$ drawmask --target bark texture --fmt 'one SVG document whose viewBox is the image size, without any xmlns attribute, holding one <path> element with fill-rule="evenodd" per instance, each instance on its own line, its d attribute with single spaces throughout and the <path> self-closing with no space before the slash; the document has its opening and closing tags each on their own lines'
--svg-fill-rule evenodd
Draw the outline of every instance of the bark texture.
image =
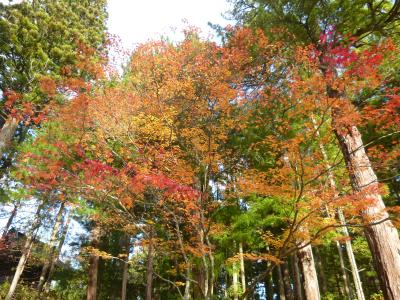
<svg viewBox="0 0 400 300">
<path fill-rule="evenodd" d="M 303 247 L 298 251 L 299 255 L 299 260 L 302 267 L 304 280 L 304 285 L 305 295 L 307 300 L 320 300 L 320 293 L 319 289 L 317 273 L 315 267 L 314 259 L 312 251 L 311 245 L 306 245 L 308 246 Z"/>
<path fill-rule="evenodd" d="M 362 194 L 363 198 L 371 201 L 369 207 L 362 212 L 364 220 L 367 225 L 365 229 L 365 233 L 375 264 L 385 299 L 392 300 L 400 299 L 400 242 L 398 233 L 396 229 L 388 218 L 388 214 L 385 209 L 385 205 L 378 190 L 377 177 L 373 170 L 369 159 L 365 151 L 364 146 L 360 132 L 356 126 L 351 126 L 344 132 L 336 130 L 336 133 L 346 164 L 349 173 L 352 186 L 354 191 Z"/>
<path fill-rule="evenodd" d="M 0 131 L 0 159 L 10 146 L 15 135 L 18 126 L 18 122 L 16 118 L 9 116 Z"/>
</svg>

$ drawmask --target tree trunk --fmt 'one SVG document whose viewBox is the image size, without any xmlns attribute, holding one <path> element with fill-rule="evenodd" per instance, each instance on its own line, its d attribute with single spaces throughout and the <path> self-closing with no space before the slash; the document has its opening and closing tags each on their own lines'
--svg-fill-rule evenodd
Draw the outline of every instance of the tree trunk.
<svg viewBox="0 0 400 300">
<path fill-rule="evenodd" d="M 153 246 L 153 228 L 150 228 L 149 237 L 148 254 L 147 258 L 146 277 L 147 277 L 146 282 L 146 300 L 152 300 L 152 293 L 153 273 L 153 263 L 154 259 Z"/>
<path fill-rule="evenodd" d="M 48 274 L 45 285 L 46 292 L 47 291 L 49 290 L 50 281 L 56 265 L 59 259 L 59 257 L 67 235 L 71 219 L 72 212 L 72 208 L 71 208 L 69 213 L 66 217 L 65 223 L 64 223 L 62 232 L 56 251 L 55 255 L 53 255 L 53 259 L 52 259 Z"/>
<path fill-rule="evenodd" d="M 354 282 L 357 296 L 358 300 L 365 300 L 365 297 L 364 292 L 362 286 L 362 282 L 360 278 L 359 272 L 352 247 L 352 245 L 350 239 L 346 239 L 345 243 L 347 255 L 349 259 L 350 265 L 352 271 L 352 275 Z M 339 209 L 338 212 L 339 219 L 341 223 L 343 226 L 342 230 L 344 234 L 346 237 L 350 237 L 348 230 L 348 228 L 344 225 L 346 225 L 346 221 L 344 216 L 342 210 Z"/>
<path fill-rule="evenodd" d="M 339 255 L 340 267 L 342 272 L 342 276 L 344 285 L 344 292 L 349 300 L 353 299 L 352 298 L 351 285 L 350 280 L 345 267 L 344 259 L 343 254 L 343 250 L 339 241 L 336 241 L 336 245 L 338 250 Z"/>
<path fill-rule="evenodd" d="M 368 224 L 364 231 L 372 254 L 385 299 L 392 300 L 400 299 L 400 242 L 397 230 L 393 225 L 391 221 L 387 220 L 389 216 L 385 209 L 386 208 L 378 189 L 378 184 L 376 175 L 373 170 L 368 157 L 365 151 L 360 132 L 356 126 L 350 126 L 346 133 L 336 130 L 336 134 L 349 172 L 353 190 L 356 192 L 365 192 L 364 198 L 374 200 L 362 213 L 365 222 Z"/>
<path fill-rule="evenodd" d="M 292 261 L 292 269 L 294 281 L 294 288 L 295 300 L 301 300 L 303 299 L 302 292 L 301 280 L 300 276 L 300 272 L 298 264 L 298 260 L 297 253 L 296 253 L 292 255 L 291 263 Z"/>
<path fill-rule="evenodd" d="M 348 256 L 352 272 L 353 279 L 355 286 L 358 300 L 365 300 L 365 298 L 359 273 L 351 243 L 350 236 L 348 229 L 346 225 L 346 221 L 342 210 L 340 208 L 337 210 L 339 221 L 343 226 L 341 231 L 346 238 L 345 244 L 347 255 Z M 319 141 L 319 147 L 322 153 L 328 176 L 328 182 L 336 197 L 338 192 L 336 183 L 328 157 L 323 144 Z M 337 245 L 339 253 L 339 257 L 341 262 L 341 266 L 344 277 L 345 289 L 348 296 L 352 298 L 351 291 L 351 286 L 349 282 L 347 273 L 344 267 L 343 253 L 339 242 L 337 242 Z M 317 136 L 319 137 L 319 132 L 318 127 L 314 118 L 312 117 L 312 121 L 316 130 Z M 329 212 L 327 208 L 327 212 L 329 216 Z"/>
<path fill-rule="evenodd" d="M 189 264 L 186 269 L 186 277 L 185 288 L 183 300 L 190 300 L 190 286 L 191 280 L 190 282 L 191 272 L 191 267 Z"/>
<path fill-rule="evenodd" d="M 30 254 L 33 244 L 35 232 L 40 225 L 40 214 L 42 207 L 40 203 L 35 214 L 33 223 L 29 231 L 26 236 L 26 240 L 24 246 L 22 250 L 22 256 L 21 256 L 12 281 L 7 295 L 5 300 L 12 300 L 18 283 L 26 264 L 28 258 L 29 258 Z"/>
<path fill-rule="evenodd" d="M 278 274 L 279 292 L 279 299 L 282 300 L 286 300 L 285 290 L 283 278 L 283 274 L 282 265 L 279 265 L 277 269 Z"/>
<path fill-rule="evenodd" d="M 17 213 L 17 211 L 20 205 L 20 204 L 19 200 L 18 202 L 14 204 L 14 207 L 4 229 L 2 236 L 3 240 L 5 238 L 15 217 Z"/>
<path fill-rule="evenodd" d="M 246 289 L 246 285 L 245 268 L 244 262 L 243 249 L 243 245 L 241 241 L 239 244 L 239 249 L 240 263 L 241 281 L 242 288 L 242 292 L 245 293 Z M 243 300 L 246 300 L 246 297 L 244 297 Z"/>
<path fill-rule="evenodd" d="M 282 273 L 286 299 L 291 300 L 295 299 L 294 298 L 294 295 L 291 283 L 290 273 L 289 270 L 288 265 L 286 262 L 282 264 Z"/>
<path fill-rule="evenodd" d="M 0 131 L 0 159 L 1 159 L 3 155 L 7 150 L 10 147 L 18 126 L 18 122 L 16 118 L 9 116 Z"/>
<path fill-rule="evenodd" d="M 303 275 L 304 279 L 304 285 L 305 295 L 307 300 L 320 300 L 320 295 L 318 281 L 317 273 L 315 267 L 314 259 L 312 251 L 311 245 L 306 245 L 308 246 L 303 247 L 298 251 L 299 255 L 299 259 L 302 266 Z"/>
<path fill-rule="evenodd" d="M 42 291 L 48 275 L 53 258 L 55 254 L 57 239 L 58 241 L 58 237 L 60 230 L 60 226 L 62 222 L 62 217 L 64 210 L 65 204 L 66 203 L 62 202 L 56 217 L 49 243 L 49 247 L 50 247 L 48 255 L 43 267 L 42 270 L 37 288 L 39 294 L 39 296 Z"/>
<path fill-rule="evenodd" d="M 123 268 L 122 285 L 121 296 L 121 300 L 126 300 L 127 294 L 127 289 L 129 264 L 130 243 L 130 239 L 128 235 L 125 238 L 125 243 L 123 251 L 126 256 L 125 260 L 123 263 Z"/>
<path fill-rule="evenodd" d="M 99 261 L 100 257 L 99 256 L 95 254 L 91 254 L 89 262 L 88 280 L 87 299 L 88 300 L 96 300 L 97 298 L 97 287 L 98 269 Z M 92 232 L 92 239 L 91 243 L 92 247 L 96 248 L 98 246 L 100 238 L 100 227 L 96 224 Z"/>
<path fill-rule="evenodd" d="M 239 267 L 237 263 L 235 262 L 234 261 L 233 268 L 232 278 L 233 294 L 233 298 L 234 300 L 238 300 L 239 298 L 239 283 L 238 279 L 239 275 Z"/>
<path fill-rule="evenodd" d="M 320 276 L 319 275 L 320 281 L 320 285 L 322 294 L 324 294 L 328 291 L 327 284 L 325 273 L 321 259 L 321 255 L 320 255 L 318 247 L 315 247 L 315 261 L 317 266 L 319 270 Z"/>
<path fill-rule="evenodd" d="M 269 275 L 265 284 L 266 290 L 266 296 L 268 300 L 273 300 L 274 296 L 274 281 L 273 270 L 272 270 Z"/>
</svg>

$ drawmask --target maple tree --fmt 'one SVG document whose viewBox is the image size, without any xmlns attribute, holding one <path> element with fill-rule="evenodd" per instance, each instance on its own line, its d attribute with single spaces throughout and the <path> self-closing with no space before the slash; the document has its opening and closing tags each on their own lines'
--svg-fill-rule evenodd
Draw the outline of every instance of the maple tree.
<svg viewBox="0 0 400 300">
<path fill-rule="evenodd" d="M 51 219 L 49 244 L 41 249 L 43 266 L 36 286 L 39 297 L 103 299 L 119 295 L 125 300 L 134 295 L 143 299 L 258 299 L 262 293 L 269 299 L 336 299 L 375 299 L 382 293 L 385 299 L 395 299 L 397 271 L 388 265 L 391 250 L 396 248 L 397 203 L 398 177 L 399 90 L 397 77 L 388 65 L 397 64 L 398 50 L 395 40 L 384 39 L 360 46 L 360 37 L 348 36 L 357 24 L 361 38 L 372 30 L 368 22 L 331 24 L 320 4 L 307 8 L 317 10 L 327 27 L 315 26 L 298 31 L 289 26 L 275 27 L 280 21 L 303 15 L 305 7 L 288 6 L 286 11 L 278 11 L 279 5 L 298 2 L 284 1 L 270 7 L 268 28 L 234 26 L 224 29 L 222 46 L 202 37 L 197 29 L 188 27 L 181 42 L 152 41 L 139 45 L 132 53 L 120 77 L 101 61 L 94 59 L 96 51 L 82 44 L 76 63 L 85 76 L 68 73 L 57 79 L 49 78 L 40 81 L 41 92 L 54 98 L 56 91 L 70 96 L 64 103 L 53 102 L 45 119 L 38 120 L 40 127 L 17 148 L 17 162 L 10 175 L 16 185 L 39 204 L 26 240 L 25 250 L 20 260 L 22 266 L 37 258 L 31 253 L 37 229 Z M 83 227 L 87 236 L 74 243 L 79 251 L 70 269 L 56 264 L 66 238 L 70 216 Z M 18 268 L 7 297 L 23 292 L 19 279 L 24 267 Z M 25 96 L 9 92 L 10 108 Z M 34 107 L 25 106 L 26 118 L 36 113 Z M 328 12 L 335 12 L 339 20 L 343 14 L 332 6 Z M 387 186 L 377 179 L 389 177 Z M 246 20 L 254 11 L 250 10 L 242 16 Z M 319 19 L 310 13 L 310 23 Z M 375 18 L 380 19 L 383 13 L 376 11 Z M 237 10 L 241 5 L 248 1 L 237 1 Z M 53 279 L 57 284 L 53 287 L 48 283 Z"/>
</svg>

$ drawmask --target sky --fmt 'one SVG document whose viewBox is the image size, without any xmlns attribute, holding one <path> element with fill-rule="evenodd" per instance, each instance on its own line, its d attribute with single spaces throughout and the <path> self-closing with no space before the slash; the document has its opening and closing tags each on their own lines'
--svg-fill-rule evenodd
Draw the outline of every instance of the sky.
<svg viewBox="0 0 400 300">
<path fill-rule="evenodd" d="M 230 4 L 225 0 L 149 0 L 145 1 L 141 0 L 109 0 L 108 5 L 109 17 L 108 26 L 110 33 L 118 35 L 121 39 L 124 47 L 131 49 L 139 43 L 143 43 L 150 39 L 155 39 L 161 35 L 166 35 L 175 40 L 181 37 L 180 32 L 187 26 L 182 20 L 186 20 L 188 24 L 198 27 L 206 35 L 213 30 L 207 24 L 209 22 L 225 26 L 230 23 L 221 15 L 230 10 Z M 174 29 L 176 33 L 173 33 Z"/>
</svg>

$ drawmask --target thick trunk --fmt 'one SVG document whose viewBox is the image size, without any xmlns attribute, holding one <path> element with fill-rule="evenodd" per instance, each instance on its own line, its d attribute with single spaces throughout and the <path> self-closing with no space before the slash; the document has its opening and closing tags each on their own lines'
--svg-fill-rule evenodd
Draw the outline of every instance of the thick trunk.
<svg viewBox="0 0 400 300">
<path fill-rule="evenodd" d="M 67 235 L 71 219 L 72 212 L 72 208 L 69 213 L 66 217 L 66 220 L 63 226 L 63 229 L 57 247 L 56 252 L 52 259 L 48 274 L 45 285 L 45 289 L 47 290 L 49 289 L 50 281 L 56 265 L 59 259 L 59 257 Z"/>
<path fill-rule="evenodd" d="M 345 243 L 347 255 L 349 259 L 358 300 L 365 300 L 365 298 L 359 273 L 351 243 L 350 236 L 348 229 L 346 226 L 346 221 L 342 210 L 339 208 L 337 211 L 340 223 L 343 225 L 342 232 L 347 239 Z M 333 172 L 330 164 L 328 158 L 324 145 L 319 141 L 319 147 L 322 153 L 328 176 L 329 185 L 333 191 L 336 198 L 337 194 L 337 187 Z M 348 297 L 352 298 L 351 291 L 351 286 L 349 283 L 348 275 L 344 267 L 344 261 L 342 255 L 342 250 L 338 241 L 337 244 L 342 271 L 344 276 L 345 289 Z M 316 130 L 317 135 L 319 136 L 319 132 L 318 127 L 313 117 L 312 121 Z M 328 208 L 327 213 L 329 214 Z"/>
<path fill-rule="evenodd" d="M 96 300 L 97 298 L 97 282 L 98 274 L 99 256 L 92 253 L 89 260 L 88 281 L 87 296 L 87 300 Z M 92 232 L 92 239 L 91 243 L 92 247 L 96 248 L 98 246 L 100 238 L 100 227 L 96 225 L 95 226 Z"/>
<path fill-rule="evenodd" d="M 242 242 L 239 243 L 239 248 L 240 264 L 241 282 L 242 290 L 243 294 L 246 290 L 246 286 L 245 269 L 244 261 L 243 250 L 243 246 Z M 246 300 L 246 297 L 244 297 L 243 300 Z"/>
<path fill-rule="evenodd" d="M 320 295 L 318 281 L 317 273 L 315 267 L 314 259 L 312 251 L 311 245 L 306 245 L 308 246 L 303 247 L 298 251 L 299 255 L 299 260 L 302 267 L 303 274 L 304 280 L 304 285 L 305 295 L 307 300 L 320 300 Z"/>
<path fill-rule="evenodd" d="M 55 253 L 58 237 L 60 230 L 60 226 L 62 222 L 62 217 L 64 210 L 65 204 L 62 202 L 58 211 L 55 222 L 50 239 L 49 244 L 50 247 L 48 255 L 43 267 L 42 270 L 37 288 L 39 294 L 42 292 L 44 284 L 45 284 L 51 264 L 53 260 Z"/>
<path fill-rule="evenodd" d="M 146 300 L 151 300 L 152 298 L 152 293 L 153 273 L 153 264 L 154 260 L 153 245 L 153 228 L 150 228 L 149 237 L 148 253 L 147 257 L 146 276 Z"/>
<path fill-rule="evenodd" d="M 123 266 L 122 285 L 121 296 L 121 300 L 126 300 L 127 294 L 127 289 L 129 264 L 130 243 L 130 239 L 129 236 L 126 236 L 125 239 L 125 243 L 123 251 L 126 256 L 124 263 L 123 261 Z"/>
<path fill-rule="evenodd" d="M 339 255 L 340 267 L 342 272 L 342 276 L 344 285 L 344 293 L 347 298 L 347 299 L 351 300 L 352 298 L 351 286 L 349 277 L 346 270 L 344 261 L 343 250 L 339 242 L 340 241 L 336 241 L 336 245 L 338 250 Z"/>
<path fill-rule="evenodd" d="M 18 122 L 16 118 L 9 116 L 0 131 L 0 159 L 10 146 L 14 137 L 16 131 L 18 126 Z"/>
<path fill-rule="evenodd" d="M 296 253 L 292 255 L 291 264 L 292 262 L 292 269 L 294 281 L 294 295 L 295 300 L 301 300 L 303 299 L 302 292 L 301 282 L 299 266 L 298 265 L 298 260 L 297 253 Z"/>
<path fill-rule="evenodd" d="M 21 256 L 12 281 L 7 295 L 5 300 L 12 300 L 18 283 L 26 264 L 28 258 L 29 258 L 30 254 L 33 244 L 35 232 L 40 225 L 40 212 L 42 207 L 42 203 L 38 207 L 34 217 L 34 220 L 29 232 L 28 232 L 26 236 L 26 240 L 24 246 L 22 250 L 22 256 Z"/>
<path fill-rule="evenodd" d="M 3 240 L 6 236 L 15 217 L 17 213 L 17 211 L 20 205 L 20 204 L 19 200 L 18 202 L 14 204 L 14 207 L 10 215 L 3 232 L 2 236 Z"/>
<path fill-rule="evenodd" d="M 356 126 L 350 126 L 346 132 L 335 131 L 349 172 L 353 190 L 357 192 L 365 193 L 364 198 L 368 199 L 372 201 L 366 209 L 362 213 L 364 220 L 368 225 L 364 231 L 375 263 L 381 286 L 385 299 L 391 300 L 400 299 L 400 242 L 398 233 L 391 221 L 387 219 L 389 216 L 385 209 L 386 208 L 378 189 L 377 177 L 373 170 L 368 157 L 365 151 L 360 132 Z"/>
</svg>

